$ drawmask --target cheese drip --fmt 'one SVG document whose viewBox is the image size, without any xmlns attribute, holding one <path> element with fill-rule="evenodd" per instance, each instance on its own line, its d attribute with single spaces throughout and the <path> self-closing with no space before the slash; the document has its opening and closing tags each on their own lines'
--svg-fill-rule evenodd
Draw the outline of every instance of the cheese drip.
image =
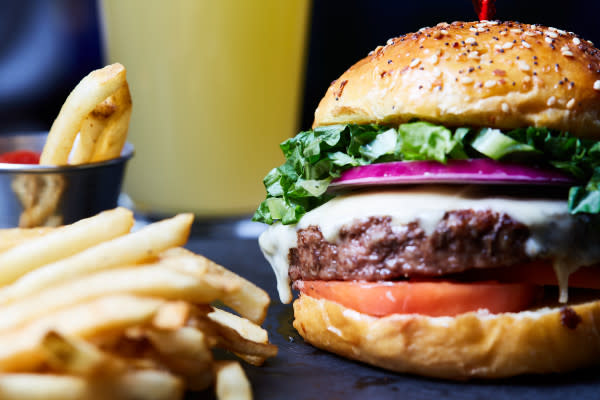
<svg viewBox="0 0 600 400">
<path fill-rule="evenodd" d="M 297 245 L 297 231 L 312 225 L 319 227 L 325 239 L 332 243 L 336 242 L 341 228 L 373 216 L 390 216 L 392 226 L 404 225 L 416 221 L 429 236 L 448 210 L 489 210 L 508 215 L 513 219 L 527 225 L 531 234 L 525 245 L 526 254 L 533 259 L 541 258 L 554 260 L 554 267 L 560 287 L 561 301 L 567 301 L 568 276 L 579 267 L 594 264 L 600 261 L 600 238 L 600 219 L 587 215 L 572 215 L 568 212 L 567 201 L 560 199 L 545 199 L 516 196 L 489 197 L 479 186 L 458 186 L 425 185 L 385 191 L 359 193 L 338 197 L 304 215 L 297 225 L 274 224 L 263 233 L 259 239 L 260 247 L 275 272 L 281 302 L 288 303 L 293 299 L 289 284 L 289 251 Z"/>
</svg>

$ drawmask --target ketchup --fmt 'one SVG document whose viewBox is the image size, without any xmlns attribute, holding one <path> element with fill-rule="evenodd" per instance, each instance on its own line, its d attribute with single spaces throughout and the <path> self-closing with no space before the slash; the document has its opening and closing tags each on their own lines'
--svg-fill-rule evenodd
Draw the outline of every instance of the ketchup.
<svg viewBox="0 0 600 400">
<path fill-rule="evenodd" d="M 479 20 L 491 20 L 495 13 L 495 9 L 494 0 L 472 0 L 476 13 L 478 14 Z"/>
<path fill-rule="evenodd" d="M 0 154 L 0 163 L 26 164 L 39 164 L 40 157 L 40 153 L 27 150 L 17 150 Z"/>
</svg>

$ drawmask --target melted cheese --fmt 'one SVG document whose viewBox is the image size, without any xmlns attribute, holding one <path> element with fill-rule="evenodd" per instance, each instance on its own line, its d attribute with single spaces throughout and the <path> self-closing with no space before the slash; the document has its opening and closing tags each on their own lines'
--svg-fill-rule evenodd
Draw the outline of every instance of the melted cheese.
<svg viewBox="0 0 600 400">
<path fill-rule="evenodd" d="M 593 245 L 600 242 L 600 232 L 596 229 L 589 229 L 590 216 L 569 214 L 566 200 L 517 197 L 489 197 L 477 186 L 445 186 L 428 185 L 381 192 L 368 192 L 337 197 L 305 215 L 296 225 L 275 224 L 265 231 L 259 239 L 260 247 L 276 274 L 279 294 L 282 302 L 286 303 L 292 300 L 288 274 L 289 265 L 288 258 L 289 250 L 296 246 L 297 231 L 312 225 L 318 226 L 328 242 L 336 243 L 341 228 L 354 222 L 374 216 L 391 216 L 392 227 L 417 221 L 428 235 L 432 233 L 447 211 L 464 209 L 483 210 L 489 209 L 499 213 L 504 213 L 529 227 L 531 234 L 525 246 L 526 254 L 533 258 L 548 258 L 556 260 L 554 265 L 561 288 L 561 301 L 565 301 L 569 275 L 580 266 L 589 265 L 600 261 L 600 246 Z"/>
</svg>

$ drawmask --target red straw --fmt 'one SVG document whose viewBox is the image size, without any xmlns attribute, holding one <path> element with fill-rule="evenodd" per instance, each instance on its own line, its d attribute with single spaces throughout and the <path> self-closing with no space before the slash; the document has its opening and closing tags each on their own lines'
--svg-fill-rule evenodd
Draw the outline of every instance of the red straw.
<svg viewBox="0 0 600 400">
<path fill-rule="evenodd" d="M 472 0 L 476 13 L 478 14 L 479 20 L 490 20 L 494 17 L 495 11 L 494 0 Z"/>
</svg>

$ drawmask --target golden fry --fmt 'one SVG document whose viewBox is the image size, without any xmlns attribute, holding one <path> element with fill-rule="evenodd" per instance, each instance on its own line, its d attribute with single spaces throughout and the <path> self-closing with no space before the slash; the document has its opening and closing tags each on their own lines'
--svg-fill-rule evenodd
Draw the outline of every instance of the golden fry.
<svg viewBox="0 0 600 400">
<path fill-rule="evenodd" d="M 263 290 L 249 281 L 204 257 L 193 253 L 183 248 L 174 248 L 168 250 L 161 254 L 161 258 L 177 257 L 183 255 L 189 256 L 195 258 L 195 264 L 174 264 L 176 267 L 185 272 L 193 274 L 196 268 L 206 268 L 221 279 L 231 282 L 235 282 L 240 287 L 239 291 L 232 292 L 220 299 L 223 303 L 245 317 L 256 323 L 260 324 L 264 321 L 270 301 L 268 294 Z"/>
<path fill-rule="evenodd" d="M 216 375 L 216 394 L 218 400 L 252 400 L 252 393 L 249 381 L 240 365 L 234 361 L 219 361 L 215 363 Z"/>
<path fill-rule="evenodd" d="M 51 128 L 40 159 L 40 165 L 67 165 L 72 146 L 84 119 L 89 113 L 93 111 L 97 104 L 103 101 L 109 96 L 117 91 L 126 81 L 126 70 L 121 64 L 116 63 L 95 71 L 84 77 L 68 96 Z"/>
<path fill-rule="evenodd" d="M 118 111 L 106 121 L 106 124 L 94 147 L 94 151 L 91 160 L 93 163 L 115 158 L 119 156 L 127 138 L 127 133 L 132 110 L 132 103 L 128 85 L 125 83 L 114 95 L 114 101 Z"/>
<path fill-rule="evenodd" d="M 29 240 L 40 237 L 51 232 L 55 228 L 49 227 L 38 227 L 34 228 L 18 228 L 4 229 L 0 230 L 0 253 L 4 252 L 9 249 Z"/>
</svg>

